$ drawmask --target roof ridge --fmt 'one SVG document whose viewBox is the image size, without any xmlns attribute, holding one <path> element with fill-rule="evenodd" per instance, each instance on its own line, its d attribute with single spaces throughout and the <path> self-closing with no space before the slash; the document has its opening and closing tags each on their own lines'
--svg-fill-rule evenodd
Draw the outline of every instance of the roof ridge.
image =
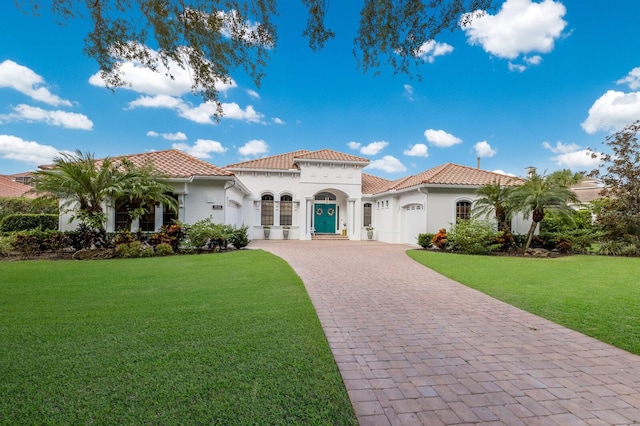
<svg viewBox="0 0 640 426">
<path fill-rule="evenodd" d="M 303 152 L 307 153 L 312 152 L 305 149 L 300 149 L 302 150 L 298 150 L 290 152 L 272 155 L 239 162 L 230 164 L 224 166 L 225 169 L 230 168 L 243 168 L 240 166 L 244 164 L 246 165 L 257 162 L 268 162 L 269 160 L 291 156 L 292 161 L 298 153 Z"/>
</svg>

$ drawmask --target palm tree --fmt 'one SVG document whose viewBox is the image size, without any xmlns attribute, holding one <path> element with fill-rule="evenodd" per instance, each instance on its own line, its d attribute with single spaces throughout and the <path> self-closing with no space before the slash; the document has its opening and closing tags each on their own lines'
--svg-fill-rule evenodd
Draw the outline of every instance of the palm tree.
<svg viewBox="0 0 640 426">
<path fill-rule="evenodd" d="M 527 239 L 524 250 L 528 250 L 536 228 L 543 219 L 547 210 L 553 210 L 563 214 L 570 214 L 572 209 L 568 204 L 569 202 L 578 203 L 577 196 L 567 185 L 568 182 L 567 175 L 563 170 L 547 176 L 540 175 L 534 172 L 530 174 L 523 184 L 515 188 L 511 194 L 510 198 L 516 211 L 522 212 L 525 219 L 532 218 L 532 222 L 528 232 Z"/>
<path fill-rule="evenodd" d="M 97 166 L 93 154 L 76 150 L 74 154 L 62 153 L 53 159 L 53 165 L 35 172 L 35 187 L 38 192 L 46 194 L 50 197 L 61 200 L 61 208 L 65 211 L 74 211 L 71 221 L 76 218 L 86 225 L 103 233 L 105 229 L 106 216 L 104 210 L 104 203 L 109 199 L 122 193 L 127 181 L 133 177 L 126 173 L 122 173 L 111 159 L 106 158 Z"/>
<path fill-rule="evenodd" d="M 178 210 L 177 200 L 171 194 L 173 188 L 163 180 L 164 176 L 157 172 L 150 163 L 140 167 L 136 167 L 130 160 L 122 159 L 121 166 L 128 174 L 135 175 L 135 178 L 128 180 L 124 188 L 123 194 L 116 200 L 116 209 L 126 205 L 128 213 L 127 229 L 131 229 L 131 223 L 149 212 L 154 204 L 162 204 L 176 214 Z"/>
<path fill-rule="evenodd" d="M 505 232 L 510 230 L 509 222 L 512 215 L 512 208 L 509 197 L 514 187 L 501 185 L 498 181 L 481 186 L 476 192 L 476 195 L 480 197 L 474 201 L 472 211 L 474 216 L 479 217 L 486 217 L 494 215 L 499 225 Z"/>
</svg>

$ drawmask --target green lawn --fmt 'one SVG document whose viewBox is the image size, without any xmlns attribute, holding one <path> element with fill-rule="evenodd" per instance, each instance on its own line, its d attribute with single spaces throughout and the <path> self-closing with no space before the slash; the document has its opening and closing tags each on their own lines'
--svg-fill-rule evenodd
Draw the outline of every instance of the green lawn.
<svg viewBox="0 0 640 426">
<path fill-rule="evenodd" d="M 596 256 L 572 256 L 553 259 L 543 259 L 491 256 L 471 256 L 415 250 L 410 250 L 407 254 L 417 261 L 457 281 L 525 310 L 633 353 L 640 355 L 640 259 Z"/>
<path fill-rule="evenodd" d="M 25 261 L 0 263 L 0 424 L 284 424 L 357 424 L 350 402 L 315 312 L 300 279 L 283 260 L 262 251 L 238 251 L 224 254 L 101 261 Z"/>
</svg>

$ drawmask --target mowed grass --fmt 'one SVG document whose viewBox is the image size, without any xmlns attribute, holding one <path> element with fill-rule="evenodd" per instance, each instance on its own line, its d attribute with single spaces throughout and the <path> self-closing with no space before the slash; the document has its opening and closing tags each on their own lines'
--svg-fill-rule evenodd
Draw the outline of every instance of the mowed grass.
<svg viewBox="0 0 640 426">
<path fill-rule="evenodd" d="M 471 256 L 415 250 L 410 250 L 408 256 L 448 277 L 512 305 L 636 354 L 640 355 L 640 259 L 596 256 L 572 256 L 553 259 L 543 259 L 491 256 Z"/>
<path fill-rule="evenodd" d="M 0 424 L 205 424 L 228 425 L 263 424 L 357 424 L 349 399 L 316 315 L 300 279 L 284 261 L 263 251 L 240 251 L 215 255 L 100 261 L 37 261 L 0 263 Z"/>
</svg>

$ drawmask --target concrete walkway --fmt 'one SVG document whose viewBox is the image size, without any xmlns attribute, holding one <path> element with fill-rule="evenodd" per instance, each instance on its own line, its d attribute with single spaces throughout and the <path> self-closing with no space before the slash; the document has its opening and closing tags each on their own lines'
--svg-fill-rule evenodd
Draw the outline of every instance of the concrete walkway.
<svg viewBox="0 0 640 426">
<path fill-rule="evenodd" d="M 481 423 L 515 425 L 597 425 L 640 424 L 640 358 L 503 303 L 442 276 L 410 259 L 405 253 L 408 247 L 375 242 L 267 241 L 251 242 L 250 248 L 261 248 L 285 259 L 301 277 L 316 309 L 361 425 L 449 425 Z"/>
</svg>

